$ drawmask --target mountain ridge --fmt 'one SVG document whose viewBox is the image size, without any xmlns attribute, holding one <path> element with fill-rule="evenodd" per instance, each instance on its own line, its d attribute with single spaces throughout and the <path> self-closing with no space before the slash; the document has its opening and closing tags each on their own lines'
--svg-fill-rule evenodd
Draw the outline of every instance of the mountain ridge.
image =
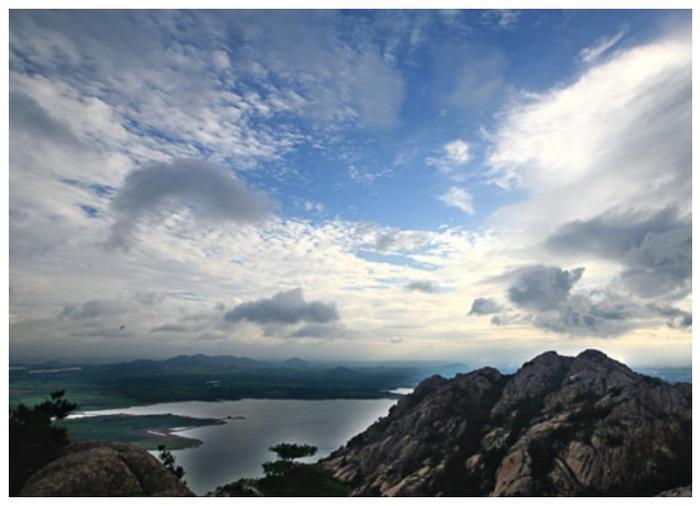
<svg viewBox="0 0 700 506">
<path fill-rule="evenodd" d="M 490 366 L 447 379 L 434 375 L 421 382 L 411 395 L 404 396 L 388 414 L 321 462 L 322 466 L 339 480 L 351 486 L 353 495 L 415 496 L 456 495 L 484 496 L 553 495 L 652 495 L 691 483 L 692 386 L 682 383 L 673 385 L 635 372 L 597 350 L 587 350 L 572 358 L 548 351 L 525 363 L 516 373 L 506 376 Z"/>
</svg>

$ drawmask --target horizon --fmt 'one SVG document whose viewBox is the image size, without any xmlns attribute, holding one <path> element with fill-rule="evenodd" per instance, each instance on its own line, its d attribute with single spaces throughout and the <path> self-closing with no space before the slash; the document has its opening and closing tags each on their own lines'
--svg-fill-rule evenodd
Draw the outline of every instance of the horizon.
<svg viewBox="0 0 700 506">
<path fill-rule="evenodd" d="M 314 365 L 383 366 L 392 367 L 447 366 L 463 366 L 471 370 L 483 367 L 491 367 L 509 370 L 519 369 L 522 365 L 543 354 L 553 352 L 560 356 L 575 357 L 586 351 L 600 351 L 610 358 L 624 364 L 633 369 L 640 368 L 644 369 L 657 367 L 664 369 L 692 369 L 692 362 L 684 363 L 658 363 L 653 362 L 632 364 L 610 355 L 599 349 L 587 348 L 575 353 L 562 353 L 554 349 L 544 350 L 517 363 L 512 361 L 493 364 L 487 364 L 472 360 L 451 358 L 435 359 L 318 359 L 291 356 L 264 357 L 229 354 L 214 355 L 199 353 L 145 357 L 129 357 L 121 359 L 111 359 L 95 357 L 76 360 L 44 360 L 33 358 L 19 358 L 10 361 L 10 367 L 30 366 L 35 367 L 39 365 L 54 363 L 61 366 L 84 365 L 105 365 L 143 361 L 159 362 L 184 357 L 221 357 L 245 359 L 263 363 L 282 363 L 294 360 L 299 360 Z"/>
<path fill-rule="evenodd" d="M 199 353 L 283 360 L 293 357 L 322 362 L 442 361 L 511 367 L 551 349 L 564 356 L 595 348 L 632 367 L 692 367 L 692 123 L 691 10 L 470 10 L 408 11 L 84 11 L 14 10 L 10 11 L 9 330 L 10 362 L 154 359 Z"/>
</svg>

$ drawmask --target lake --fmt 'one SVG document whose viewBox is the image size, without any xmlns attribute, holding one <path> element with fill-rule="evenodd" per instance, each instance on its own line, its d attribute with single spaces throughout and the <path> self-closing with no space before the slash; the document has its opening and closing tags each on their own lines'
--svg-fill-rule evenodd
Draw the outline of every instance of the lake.
<svg viewBox="0 0 700 506">
<path fill-rule="evenodd" d="M 203 402 L 197 401 L 165 403 L 121 409 L 92 411 L 84 414 L 89 415 L 130 414 L 135 415 L 158 414 L 169 414 L 201 418 L 245 417 L 225 420 L 225 424 L 175 431 L 180 435 L 201 440 L 203 444 L 199 447 L 173 451 L 177 463 L 185 469 L 185 478 L 189 487 L 199 496 L 219 486 L 241 478 L 258 477 L 262 475 L 261 462 L 274 459 L 275 455 L 268 451 L 269 447 L 281 442 L 307 443 L 318 447 L 318 452 L 314 459 L 325 457 L 381 417 L 386 415 L 396 399 L 347 400 L 343 399 L 323 400 L 288 400 L 244 399 L 237 401 Z"/>
</svg>

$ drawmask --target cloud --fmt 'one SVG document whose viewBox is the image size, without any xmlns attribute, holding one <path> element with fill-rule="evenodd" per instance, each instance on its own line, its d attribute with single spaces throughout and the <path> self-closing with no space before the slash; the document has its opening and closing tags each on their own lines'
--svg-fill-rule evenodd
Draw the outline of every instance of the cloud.
<svg viewBox="0 0 700 506">
<path fill-rule="evenodd" d="M 496 127 L 490 130 L 486 180 L 505 189 L 517 189 L 524 198 L 498 209 L 488 220 L 491 227 L 508 227 L 511 241 L 522 245 L 543 240 L 558 226 L 576 220 L 588 220 L 609 210 L 658 208 L 675 204 L 683 214 L 691 210 L 691 124 L 692 54 L 689 30 L 682 29 L 646 44 L 619 51 L 611 58 L 588 67 L 576 80 L 555 86 L 545 91 L 521 93 L 503 107 L 497 118 Z"/>
<path fill-rule="evenodd" d="M 304 210 L 308 212 L 322 213 L 325 211 L 325 207 L 322 203 L 307 201 L 309 200 L 305 200 L 302 204 Z"/>
<path fill-rule="evenodd" d="M 210 219 L 243 223 L 257 223 L 267 218 L 276 206 L 273 200 L 265 194 L 249 188 L 241 181 L 235 178 L 227 169 L 209 162 L 193 160 L 177 160 L 171 163 L 159 163 L 135 170 L 128 174 L 123 185 L 113 199 L 112 207 L 117 217 L 112 227 L 108 245 L 126 247 L 135 226 L 142 216 L 164 207 L 178 208 L 187 207 L 192 209 L 196 214 Z"/>
<path fill-rule="evenodd" d="M 482 19 L 486 24 L 491 25 L 503 30 L 508 30 L 514 27 L 520 18 L 521 12 L 513 10 L 503 9 L 498 10 L 488 10 L 483 12 Z"/>
<path fill-rule="evenodd" d="M 41 106 L 30 96 L 20 92 L 14 91 L 10 93 L 9 105 L 10 103 L 10 122 L 12 126 L 11 134 L 20 131 L 24 131 L 37 138 L 48 139 L 67 144 L 74 144 L 78 141 L 73 135 L 69 127 L 65 124 L 51 116 L 48 111 Z"/>
<path fill-rule="evenodd" d="M 318 301 L 306 302 L 301 288 L 280 292 L 269 298 L 240 304 L 229 311 L 225 315 L 225 321 L 236 322 L 244 320 L 261 324 L 275 323 L 284 324 L 293 324 L 303 322 L 322 324 L 337 321 L 340 317 L 335 304 Z"/>
<path fill-rule="evenodd" d="M 157 326 L 150 329 L 150 332 L 185 332 L 189 329 L 186 326 L 178 324 L 162 324 L 164 325 Z"/>
<path fill-rule="evenodd" d="M 580 50 L 579 57 L 584 63 L 592 63 L 618 43 L 627 33 L 628 29 L 624 28 L 613 35 L 608 37 L 603 37 L 597 40 L 591 45 Z"/>
<path fill-rule="evenodd" d="M 379 179 L 393 175 L 394 171 L 390 168 L 388 168 L 377 170 L 362 169 L 353 164 L 350 164 L 347 173 L 348 177 L 354 182 L 361 185 L 371 185 Z"/>
<path fill-rule="evenodd" d="M 450 207 L 454 207 L 467 214 L 474 214 L 473 199 L 471 193 L 461 188 L 453 186 L 449 188 L 447 192 L 438 197 L 444 204 Z"/>
<path fill-rule="evenodd" d="M 333 323 L 328 324 L 326 323 L 310 323 L 302 326 L 292 333 L 287 336 L 291 338 L 330 338 L 337 337 L 342 330 L 339 326 Z"/>
<path fill-rule="evenodd" d="M 438 286 L 434 282 L 428 281 L 414 281 L 409 283 L 405 287 L 405 289 L 411 291 L 418 291 L 426 293 L 433 293 L 438 290 Z"/>
<path fill-rule="evenodd" d="M 373 250 L 380 253 L 413 253 L 429 247 L 433 239 L 432 234 L 421 231 L 409 230 L 402 230 L 380 226 L 375 224 L 360 223 L 355 225 L 354 232 L 362 246 L 371 248 Z"/>
<path fill-rule="evenodd" d="M 556 267 L 535 266 L 518 269 L 504 276 L 505 280 L 515 276 L 515 283 L 506 291 L 510 300 L 517 308 L 528 310 L 526 314 L 513 314 L 510 309 L 492 318 L 492 324 L 501 326 L 505 325 L 527 323 L 553 332 L 575 336 L 587 336 L 612 337 L 620 335 L 632 329 L 648 325 L 650 321 L 662 319 L 670 328 L 685 329 L 693 323 L 690 313 L 668 305 L 641 303 L 626 294 L 607 289 L 581 290 L 575 292 L 571 291 L 584 272 L 582 267 L 569 271 Z"/>
<path fill-rule="evenodd" d="M 666 323 L 670 328 L 687 329 L 692 325 L 692 318 L 690 313 L 668 306 L 662 306 L 642 304 L 637 303 L 625 295 L 607 291 L 600 291 L 587 294 L 583 293 L 570 296 L 560 304 L 556 312 L 541 312 L 534 315 L 533 322 L 535 326 L 556 332 L 579 336 L 588 336 L 613 337 L 618 336 L 632 329 L 645 326 L 655 319 L 665 319 Z"/>
<path fill-rule="evenodd" d="M 425 160 L 427 165 L 434 166 L 443 173 L 451 173 L 456 169 L 468 163 L 471 158 L 470 151 L 470 147 L 467 142 L 460 139 L 456 139 L 442 146 L 442 155 L 438 157 L 429 157 Z"/>
<path fill-rule="evenodd" d="M 492 299 L 486 298 L 477 298 L 473 301 L 469 315 L 485 315 L 497 313 L 502 310 L 502 306 Z"/>
<path fill-rule="evenodd" d="M 509 300 L 521 308 L 537 310 L 550 310 L 558 308 L 560 303 L 568 298 L 571 288 L 581 278 L 584 268 L 577 268 L 570 271 L 555 267 L 539 265 L 520 268 L 506 275 L 514 278 L 514 283 L 507 291 Z"/>
<path fill-rule="evenodd" d="M 120 304 L 113 301 L 105 300 L 91 300 L 81 304 L 79 303 L 71 303 L 65 304 L 59 314 L 60 318 L 72 320 L 87 320 L 109 315 L 115 315 L 125 312 L 125 308 Z"/>
<path fill-rule="evenodd" d="M 241 70 L 255 69 L 256 73 L 267 72 L 293 89 L 300 89 L 295 109 L 301 116 L 333 128 L 350 123 L 366 129 L 383 130 L 395 127 L 405 95 L 405 86 L 401 73 L 378 51 L 379 41 L 366 40 L 377 33 L 362 31 L 359 37 L 351 37 L 353 31 L 345 25 L 356 21 L 332 11 L 297 12 L 293 11 L 271 11 L 266 13 L 240 12 L 223 17 L 227 27 L 244 40 L 249 51 L 242 51 L 244 58 Z M 402 34 L 406 45 L 410 44 L 410 33 Z M 338 33 L 346 33 L 342 38 Z"/>
<path fill-rule="evenodd" d="M 578 256 L 585 255 L 619 262 L 624 268 L 619 277 L 623 285 L 633 295 L 646 298 L 663 296 L 677 298 L 690 293 L 692 269 L 692 230 L 690 216 L 682 217 L 676 208 L 670 207 L 665 209 L 618 213 L 608 212 L 590 220 L 579 220 L 562 225 L 545 242 L 546 246 L 554 252 Z"/>
</svg>

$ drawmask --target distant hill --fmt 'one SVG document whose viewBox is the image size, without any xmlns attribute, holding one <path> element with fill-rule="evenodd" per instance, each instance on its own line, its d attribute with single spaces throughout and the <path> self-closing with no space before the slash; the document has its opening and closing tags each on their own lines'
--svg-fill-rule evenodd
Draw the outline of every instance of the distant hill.
<svg viewBox="0 0 700 506">
<path fill-rule="evenodd" d="M 283 361 L 283 364 L 292 367 L 307 367 L 311 365 L 311 363 L 305 360 L 298 357 L 293 357 Z"/>
<path fill-rule="evenodd" d="M 164 364 L 175 366 L 184 367 L 249 367 L 259 365 L 258 361 L 245 357 L 241 357 L 229 355 L 225 355 L 211 356 L 203 354 L 197 354 L 195 355 L 180 355 L 163 361 Z"/>
<path fill-rule="evenodd" d="M 402 398 L 385 416 L 320 463 L 335 478 L 351 487 L 353 496 L 570 496 L 688 494 L 687 486 L 691 484 L 692 438 L 692 386 L 686 383 L 670 384 L 635 372 L 598 351 L 588 350 L 573 358 L 547 352 L 524 364 L 514 375 L 504 375 L 489 366 L 449 380 L 435 375 L 423 381 L 412 393 Z"/>
</svg>

